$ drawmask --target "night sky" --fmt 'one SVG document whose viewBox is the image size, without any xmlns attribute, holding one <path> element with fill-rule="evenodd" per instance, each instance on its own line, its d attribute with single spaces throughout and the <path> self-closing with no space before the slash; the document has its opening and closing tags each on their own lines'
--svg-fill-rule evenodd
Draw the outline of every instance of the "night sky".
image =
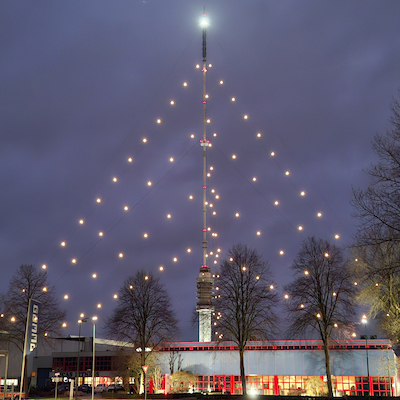
<svg viewBox="0 0 400 400">
<path fill-rule="evenodd" d="M 1 274 L 0 292 L 6 292 L 10 277 L 21 264 L 47 265 L 49 282 L 56 286 L 61 306 L 68 311 L 66 334 L 77 334 L 79 313 L 99 316 L 100 337 L 102 322 L 116 304 L 113 297 L 126 278 L 141 268 L 158 276 L 168 289 L 181 326 L 181 340 L 196 340 L 197 332 L 190 322 L 196 299 L 196 279 L 202 260 L 202 151 L 199 143 L 202 133 L 202 73 L 196 66 L 202 62 L 200 18 L 204 7 L 211 23 L 207 31 L 207 62 L 212 64 L 207 75 L 208 114 L 207 136 L 213 144 L 208 153 L 210 171 L 208 199 L 213 206 L 208 209 L 210 267 L 234 244 L 244 243 L 256 248 L 271 265 L 271 280 L 280 292 L 291 279 L 289 267 L 304 238 L 314 235 L 341 245 L 349 244 L 356 229 L 350 202 L 352 186 L 363 188 L 369 182 L 363 170 L 376 159 L 371 144 L 374 134 L 389 128 L 390 105 L 400 86 L 400 1 L 238 1 L 234 0 L 204 1 L 76 1 L 60 2 L 40 1 L 3 1 L 0 5 L 0 73 L 0 256 Z M 90 335 L 90 325 L 82 327 L 82 334 Z"/>
</svg>

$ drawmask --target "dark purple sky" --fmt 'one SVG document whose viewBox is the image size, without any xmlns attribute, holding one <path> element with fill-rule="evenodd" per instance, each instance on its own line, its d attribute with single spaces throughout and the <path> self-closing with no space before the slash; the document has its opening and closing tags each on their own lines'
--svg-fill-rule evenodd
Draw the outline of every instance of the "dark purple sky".
<svg viewBox="0 0 400 400">
<path fill-rule="evenodd" d="M 209 165 L 214 167 L 209 179 L 210 201 L 209 225 L 218 237 L 209 236 L 209 250 L 221 249 L 221 258 L 231 245 L 241 242 L 255 247 L 271 265 L 277 287 L 290 281 L 290 265 L 304 237 L 315 235 L 335 242 L 334 235 L 339 234 L 338 244 L 349 244 L 355 227 L 350 205 L 351 186 L 364 187 L 368 180 L 361 170 L 375 160 L 370 143 L 376 132 L 383 132 L 389 127 L 390 104 L 400 85 L 400 2 L 396 1 L 195 1 L 49 1 L 32 2 L 12 1 L 0 3 L 1 70 L 0 107 L 1 122 L 0 141 L 0 238 L 1 292 L 6 292 L 11 275 L 20 264 L 48 265 L 49 281 L 56 286 L 62 306 L 68 310 L 66 334 L 76 334 L 78 313 L 99 315 L 99 324 L 115 305 L 113 297 L 126 277 L 142 268 L 160 277 L 169 291 L 181 325 L 181 339 L 194 340 L 198 337 L 190 322 L 195 303 L 195 282 L 201 262 L 202 218 L 202 151 L 198 142 L 202 133 L 202 75 L 195 67 L 202 59 L 199 20 L 205 4 L 210 21 L 207 38 L 208 61 L 213 65 L 208 74 L 208 135 L 213 145 L 209 152 Z M 83 327 L 83 334 L 89 335 L 89 327 Z"/>
</svg>

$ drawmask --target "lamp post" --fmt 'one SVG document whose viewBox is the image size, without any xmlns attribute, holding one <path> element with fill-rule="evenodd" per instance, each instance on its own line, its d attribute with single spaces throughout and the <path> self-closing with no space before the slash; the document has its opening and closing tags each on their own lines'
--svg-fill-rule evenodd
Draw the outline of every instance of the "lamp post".
<svg viewBox="0 0 400 400">
<path fill-rule="evenodd" d="M 0 357 L 5 357 L 5 365 L 4 380 L 3 399 L 4 400 L 6 399 L 7 389 L 7 376 L 8 372 L 9 356 L 9 351 L 7 350 L 1 350 L 0 353 Z"/>
<path fill-rule="evenodd" d="M 365 326 L 365 331 L 366 349 L 366 356 L 367 368 L 368 386 L 368 396 L 370 396 L 371 389 L 370 388 L 370 378 L 369 365 L 368 346 L 368 341 L 367 322 L 368 322 L 367 319 L 366 315 L 364 314 L 361 321 Z"/>
<path fill-rule="evenodd" d="M 90 319 L 92 319 L 93 325 L 93 348 L 92 353 L 93 351 L 92 364 L 92 400 L 94 400 L 94 391 L 95 383 L 94 385 L 95 371 L 95 346 L 96 328 L 95 321 L 97 321 L 97 316 L 94 316 Z"/>
<path fill-rule="evenodd" d="M 78 343 L 78 347 L 77 366 L 77 372 L 75 380 L 76 389 L 75 392 L 75 399 L 77 399 L 78 395 L 78 380 L 80 368 L 80 345 L 81 329 L 81 324 L 88 321 L 88 318 L 84 318 L 84 314 L 81 314 L 80 317 L 81 317 L 78 321 L 79 326 Z"/>
<path fill-rule="evenodd" d="M 7 346 L 7 350 L 0 350 L 0 357 L 5 357 L 5 366 L 4 379 L 4 383 L 3 400 L 7 399 L 6 398 L 7 388 L 7 378 L 9 363 L 9 352 L 10 336 L 10 332 L 8 331 L 0 330 L 0 334 L 3 334 L 8 335 Z M 4 314 L 1 314 L 0 317 L 4 319 Z"/>
</svg>

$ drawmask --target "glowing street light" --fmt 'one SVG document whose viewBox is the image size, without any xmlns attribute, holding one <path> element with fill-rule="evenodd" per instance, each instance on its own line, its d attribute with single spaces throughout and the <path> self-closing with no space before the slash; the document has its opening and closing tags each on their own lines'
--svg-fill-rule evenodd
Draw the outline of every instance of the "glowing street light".
<svg viewBox="0 0 400 400">
<path fill-rule="evenodd" d="M 77 366 L 77 372 L 75 380 L 75 387 L 76 385 L 75 394 L 75 399 L 77 399 L 78 395 L 78 382 L 80 367 L 80 347 L 81 329 L 81 324 L 88 321 L 88 318 L 84 318 L 83 316 L 77 321 L 79 325 L 78 342 L 78 347 Z"/>
<path fill-rule="evenodd" d="M 370 378 L 369 365 L 368 346 L 368 338 L 367 325 L 368 321 L 366 316 L 367 315 L 363 314 L 361 321 L 365 326 L 365 331 L 366 349 L 366 357 L 367 367 L 368 385 L 368 397 L 369 397 L 371 393 L 370 386 Z"/>
<path fill-rule="evenodd" d="M 94 394 L 95 380 L 94 382 L 95 376 L 95 346 L 96 328 L 95 321 L 97 321 L 97 316 L 93 316 L 91 319 L 93 324 L 93 347 L 92 354 L 93 352 L 92 363 L 92 400 L 94 400 Z"/>
</svg>

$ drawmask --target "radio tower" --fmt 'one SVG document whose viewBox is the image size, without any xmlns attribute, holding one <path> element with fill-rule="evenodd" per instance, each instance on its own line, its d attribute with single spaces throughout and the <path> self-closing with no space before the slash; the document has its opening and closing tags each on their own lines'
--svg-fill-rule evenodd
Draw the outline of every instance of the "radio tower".
<svg viewBox="0 0 400 400">
<path fill-rule="evenodd" d="M 202 69 L 203 77 L 203 135 L 200 143 L 203 149 L 203 233 L 202 250 L 203 248 L 203 262 L 200 268 L 199 276 L 196 280 L 197 288 L 197 303 L 196 310 L 199 316 L 198 322 L 199 330 L 198 336 L 199 342 L 210 342 L 212 339 L 211 322 L 211 318 L 214 308 L 211 301 L 212 293 L 213 279 L 211 275 L 210 269 L 207 264 L 207 188 L 207 178 L 206 174 L 207 164 L 207 149 L 210 144 L 206 137 L 206 106 L 207 102 L 206 89 L 206 75 L 207 71 L 206 58 L 206 29 L 208 25 L 208 21 L 204 12 L 199 25 L 202 27 L 202 39 L 203 65 Z"/>
</svg>

